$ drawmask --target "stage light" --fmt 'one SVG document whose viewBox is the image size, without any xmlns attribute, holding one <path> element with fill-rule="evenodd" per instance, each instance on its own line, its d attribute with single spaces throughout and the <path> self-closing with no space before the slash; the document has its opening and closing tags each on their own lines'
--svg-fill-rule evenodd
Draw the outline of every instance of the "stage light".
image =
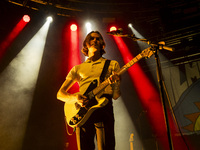
<svg viewBox="0 0 200 150">
<path fill-rule="evenodd" d="M 30 17 L 28 15 L 24 15 L 23 18 L 24 23 L 25 22 L 29 22 L 30 21 Z"/>
<path fill-rule="evenodd" d="M 86 28 L 91 28 L 91 23 L 89 22 L 86 23 Z"/>
<path fill-rule="evenodd" d="M 146 38 L 140 34 L 133 26 L 133 24 L 129 23 L 128 26 L 131 30 L 132 32 L 135 36 L 136 37 L 142 39 Z M 149 46 L 147 43 L 139 41 L 136 41 L 141 50 L 144 49 L 148 48 Z"/>
<path fill-rule="evenodd" d="M 87 34 L 92 31 L 92 27 L 91 29 L 92 26 L 90 22 L 87 22 L 85 25 L 87 32 Z"/>
<path fill-rule="evenodd" d="M 71 31 L 77 31 L 77 25 L 76 24 L 72 24 L 70 27 Z"/>
<path fill-rule="evenodd" d="M 147 110 L 147 117 L 150 123 L 158 141 L 162 146 L 163 148 L 168 149 L 169 146 L 168 141 L 168 137 L 166 128 L 165 117 L 163 112 L 163 108 L 159 93 L 155 88 L 138 63 L 137 63 L 128 70 L 128 71 L 131 78 L 133 84 L 135 88 L 144 110 Z M 116 42 L 121 54 L 125 64 L 129 62 L 133 57 L 125 43 L 122 39 L 121 37 L 113 37 Z M 180 137 L 174 135 L 177 134 L 177 133 L 175 124 L 174 124 L 172 116 L 171 117 L 170 113 L 168 109 L 168 117 L 172 135 L 173 141 L 173 146 L 178 148 L 176 149 L 184 149 L 185 145 Z M 139 37 L 143 36 L 137 32 L 133 27 L 131 27 L 135 32 Z M 137 79 L 142 79 L 140 80 Z"/>
<path fill-rule="evenodd" d="M 53 20 L 53 19 L 50 15 L 48 18 L 47 16 L 47 21 L 50 22 L 54 21 Z"/>
<path fill-rule="evenodd" d="M 20 33 L 26 25 L 28 22 L 25 22 L 23 18 L 23 16 L 20 21 L 18 23 L 9 34 L 4 40 L 1 44 L 0 42 L 0 59 L 1 59 L 6 51 L 6 50 L 14 40 Z"/>
<path fill-rule="evenodd" d="M 148 111 L 148 118 L 155 132 L 158 136 L 165 132 L 165 127 L 163 115 L 161 105 L 159 101 L 160 99 L 158 92 L 154 88 L 149 80 L 142 70 L 138 63 L 137 63 L 128 70 L 129 75 L 134 86 L 135 88 L 136 86 L 136 91 L 143 107 L 144 109 Z M 126 64 L 132 60 L 134 56 L 130 53 L 130 51 L 125 43 L 122 39 L 121 37 L 114 37 L 114 39 L 116 42 L 121 54 L 123 59 L 125 63 Z M 163 143 L 167 143 L 167 139 L 165 139 Z M 143 80 L 138 80 L 138 79 L 142 79 Z"/>
<path fill-rule="evenodd" d="M 117 29 L 117 27 L 113 26 L 111 28 L 110 26 L 110 31 L 116 31 Z"/>
<path fill-rule="evenodd" d="M 63 60 L 63 67 L 64 73 L 63 71 L 64 76 L 76 65 L 80 64 L 81 62 L 79 46 L 79 37 L 78 30 L 73 31 L 71 28 L 73 27 L 71 26 L 78 26 L 74 24 L 70 24 L 66 26 L 63 33 L 64 33 L 63 38 L 63 56 L 62 54 Z M 71 136 L 67 135 L 66 149 L 68 150 L 72 150 L 77 149 L 76 139 L 76 135 L 74 134 Z M 68 92 L 71 93 L 75 93 L 79 91 L 79 87 L 78 83 L 76 83 L 70 88 Z M 71 133 L 73 132 L 73 128 L 69 127 L 67 127 L 69 132 Z"/>
<path fill-rule="evenodd" d="M 70 65 L 71 68 L 76 65 L 80 64 L 81 63 L 80 60 L 79 41 L 77 28 L 76 30 L 77 31 L 73 31 L 71 28 L 70 41 L 70 46 L 69 51 L 70 49 L 69 54 L 70 52 L 69 56 L 70 55 L 69 61 L 70 61 L 68 65 Z M 78 27 L 76 26 L 75 24 L 76 28 Z"/>
<path fill-rule="evenodd" d="M 44 47 L 45 47 L 47 33 L 49 28 L 48 23 L 45 23 L 42 27 L 9 64 L 1 74 L 0 77 L 0 84 L 1 82 L 0 91 L 1 98 L 4 101 L 0 101 L 0 110 L 5 113 L 0 113 L 1 123 L 0 127 L 1 133 L 1 145 L 1 149 L 20 149 L 23 144 L 29 119 L 29 115 L 31 110 L 32 105 L 32 101 L 34 97 L 35 88 L 38 80 L 38 76 L 42 59 Z M 12 108 L 10 104 L 14 102 L 14 106 Z M 9 145 L 5 143 L 9 141 Z M 18 123 L 13 124 L 13 121 Z"/>
<path fill-rule="evenodd" d="M 130 22 L 128 25 L 128 26 L 135 35 L 137 38 L 144 38 L 133 26 Z"/>
<path fill-rule="evenodd" d="M 129 22 L 128 27 L 132 28 L 130 27 L 132 27 L 134 26 L 130 23 Z"/>
</svg>

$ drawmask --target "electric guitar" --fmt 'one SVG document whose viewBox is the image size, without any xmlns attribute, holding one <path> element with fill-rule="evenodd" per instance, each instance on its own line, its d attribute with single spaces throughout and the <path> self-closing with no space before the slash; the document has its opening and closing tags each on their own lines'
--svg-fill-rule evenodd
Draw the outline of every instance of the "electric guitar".
<svg viewBox="0 0 200 150">
<path fill-rule="evenodd" d="M 92 81 L 92 82 L 83 95 L 84 95 L 88 98 L 89 102 L 83 107 L 82 107 L 77 103 L 65 103 L 64 107 L 64 111 L 68 125 L 73 128 L 82 126 L 88 119 L 95 110 L 99 108 L 103 107 L 108 103 L 108 99 L 100 96 L 103 95 L 103 91 L 109 84 L 109 80 L 107 79 L 98 85 L 98 81 L 96 80 Z M 150 47 L 144 50 L 125 65 L 115 74 L 120 75 L 121 75 L 137 62 L 141 59 L 144 58 L 150 57 L 154 54 L 154 50 L 153 52 Z"/>
</svg>

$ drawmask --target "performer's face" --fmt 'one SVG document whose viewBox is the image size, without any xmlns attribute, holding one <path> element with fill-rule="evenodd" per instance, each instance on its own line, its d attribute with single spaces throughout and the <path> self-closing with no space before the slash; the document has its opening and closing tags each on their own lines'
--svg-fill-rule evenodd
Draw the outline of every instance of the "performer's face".
<svg viewBox="0 0 200 150">
<path fill-rule="evenodd" d="M 101 41 L 100 37 L 101 38 L 99 34 L 97 33 L 92 33 L 88 44 L 87 46 L 89 50 L 90 54 L 92 51 L 92 53 L 96 52 L 100 52 L 101 48 L 101 46 L 100 39 Z"/>
</svg>

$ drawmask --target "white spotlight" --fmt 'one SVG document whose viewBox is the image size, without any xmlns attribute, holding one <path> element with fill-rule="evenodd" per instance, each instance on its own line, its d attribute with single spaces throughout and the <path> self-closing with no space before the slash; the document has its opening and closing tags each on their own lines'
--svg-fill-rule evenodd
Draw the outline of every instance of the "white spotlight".
<svg viewBox="0 0 200 150">
<path fill-rule="evenodd" d="M 91 26 L 92 26 L 90 22 L 88 22 L 84 25 L 86 26 L 87 34 L 92 31 Z"/>
<path fill-rule="evenodd" d="M 133 27 L 131 23 L 130 24 L 129 22 L 128 27 L 131 27 L 129 28 Z"/>
<path fill-rule="evenodd" d="M 86 28 L 91 28 L 91 23 L 89 22 L 86 23 Z"/>
<path fill-rule="evenodd" d="M 50 16 L 48 16 L 47 19 L 48 22 L 52 22 L 53 20 L 54 19 Z"/>
<path fill-rule="evenodd" d="M 4 140 L 1 141 L 1 149 L 19 149 L 23 143 L 26 132 L 27 124 L 29 119 L 29 115 L 31 110 L 32 102 L 35 89 L 37 82 L 44 49 L 48 32 L 49 23 L 45 21 L 45 23 L 40 29 L 24 47 L 18 54 L 10 63 L 4 70 L 0 75 L 0 84 L 1 82 L 0 91 L 0 112 L 5 112 L 0 114 L 1 122 L 0 127 L 1 133 L 0 138 Z M 6 143 L 9 138 L 9 144 L 2 144 L 2 142 Z M 11 104 L 14 103 L 15 106 L 11 107 Z M 13 122 L 18 122 L 14 124 Z"/>
</svg>

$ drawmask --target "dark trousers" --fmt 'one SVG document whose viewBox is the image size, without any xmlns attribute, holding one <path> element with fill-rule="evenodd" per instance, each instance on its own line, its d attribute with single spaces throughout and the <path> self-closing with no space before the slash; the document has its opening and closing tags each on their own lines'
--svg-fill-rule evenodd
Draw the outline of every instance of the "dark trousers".
<svg viewBox="0 0 200 150">
<path fill-rule="evenodd" d="M 78 150 L 94 150 L 95 148 L 94 142 L 95 134 L 97 138 L 97 140 L 98 150 L 115 150 L 115 145 L 114 126 L 114 118 L 112 104 L 107 104 L 105 107 L 95 110 L 90 117 L 83 126 L 79 127 L 76 128 L 76 133 Z"/>
</svg>

